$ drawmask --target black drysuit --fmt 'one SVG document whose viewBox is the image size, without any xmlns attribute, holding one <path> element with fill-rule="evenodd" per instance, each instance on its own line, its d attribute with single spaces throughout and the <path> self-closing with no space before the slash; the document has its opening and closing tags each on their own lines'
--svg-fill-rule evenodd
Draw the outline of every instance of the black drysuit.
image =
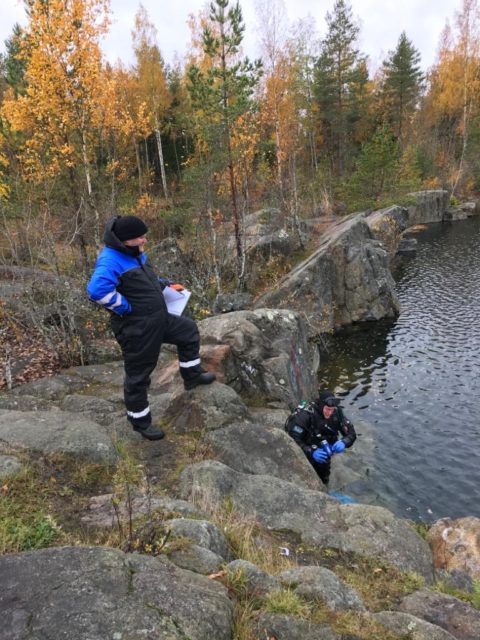
<svg viewBox="0 0 480 640">
<path fill-rule="evenodd" d="M 115 217 L 107 223 L 104 239 L 105 246 L 98 258 L 93 275 L 87 287 L 90 298 L 106 307 L 111 313 L 111 327 L 122 350 L 125 371 L 124 395 L 128 418 L 134 427 L 147 428 L 151 421 L 147 392 L 151 374 L 157 364 L 162 343 L 175 344 L 177 348 L 181 375 L 185 381 L 199 375 L 201 371 L 199 352 L 200 337 L 196 323 L 189 318 L 168 314 L 163 294 L 164 282 L 157 277 L 145 254 L 139 252 L 137 247 L 126 247 L 117 237 L 112 229 Z"/>
<path fill-rule="evenodd" d="M 287 419 L 286 430 L 302 449 L 311 464 L 324 484 L 328 484 L 330 474 L 331 458 L 324 463 L 316 462 L 312 457 L 313 451 L 317 448 L 321 448 L 321 441 L 326 440 L 331 447 L 340 437 L 347 448 L 351 447 L 356 439 L 354 425 L 344 416 L 341 407 L 336 407 L 332 417 L 327 420 L 323 414 L 323 403 L 314 400 L 304 407 L 298 409 Z"/>
</svg>

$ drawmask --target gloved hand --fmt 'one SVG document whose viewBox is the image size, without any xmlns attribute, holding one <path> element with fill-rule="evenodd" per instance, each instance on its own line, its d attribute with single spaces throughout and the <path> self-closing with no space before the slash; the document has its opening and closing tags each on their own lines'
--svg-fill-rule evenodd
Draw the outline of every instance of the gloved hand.
<svg viewBox="0 0 480 640">
<path fill-rule="evenodd" d="M 323 448 L 318 448 L 313 451 L 312 456 L 313 460 L 318 463 L 323 463 L 327 462 L 330 456 L 329 455 Z"/>
<path fill-rule="evenodd" d="M 342 440 L 339 440 L 333 444 L 331 448 L 332 450 L 332 454 L 338 454 L 343 452 L 346 448 L 346 446 Z"/>
<path fill-rule="evenodd" d="M 184 290 L 186 288 L 182 285 L 177 283 L 173 283 L 169 285 L 170 287 L 171 288 L 175 290 L 180 292 Z"/>
</svg>

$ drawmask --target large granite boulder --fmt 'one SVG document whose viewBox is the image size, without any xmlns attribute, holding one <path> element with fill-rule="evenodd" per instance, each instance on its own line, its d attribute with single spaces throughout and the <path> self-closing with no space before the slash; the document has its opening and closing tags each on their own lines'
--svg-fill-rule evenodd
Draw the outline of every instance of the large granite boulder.
<svg viewBox="0 0 480 640">
<path fill-rule="evenodd" d="M 250 263 L 250 277 L 255 278 L 255 267 L 251 264 L 258 263 L 259 259 L 266 261 L 273 255 L 277 255 L 286 256 L 291 255 L 298 246 L 298 237 L 293 231 L 287 230 L 285 222 L 285 216 L 279 209 L 273 208 L 268 208 L 253 213 L 246 216 L 244 221 L 245 229 L 245 248 L 247 259 Z"/>
<path fill-rule="evenodd" d="M 459 220 L 464 220 L 479 214 L 479 208 L 477 202 L 466 202 L 460 204 L 449 207 L 445 213 L 444 218 L 446 220 L 456 221 Z"/>
<path fill-rule="evenodd" d="M 255 308 L 268 307 L 290 309 L 304 313 L 308 319 L 309 336 L 315 336 L 354 322 L 379 319 L 385 317 L 393 317 L 398 314 L 399 307 L 394 288 L 394 282 L 389 269 L 389 256 L 382 244 L 375 240 L 363 214 L 355 214 L 332 226 L 317 250 L 282 279 L 275 289 L 261 296 L 255 303 Z"/>
<path fill-rule="evenodd" d="M 198 545 L 211 551 L 227 561 L 231 559 L 231 553 L 229 545 L 224 535 L 216 525 L 206 520 L 200 520 L 185 518 L 176 518 L 164 521 L 163 525 L 171 532 L 171 538 L 180 537 L 188 538 Z"/>
<path fill-rule="evenodd" d="M 409 640 L 455 640 L 455 637 L 443 629 L 426 621 L 406 613 L 391 611 L 384 611 L 371 615 L 374 619 L 387 629 Z"/>
<path fill-rule="evenodd" d="M 200 322 L 199 327 L 202 339 L 202 345 L 229 345 L 235 366 L 231 369 L 223 380 L 240 394 L 254 398 L 265 407 L 272 401 L 285 406 L 289 403 L 295 405 L 302 399 L 312 397 L 316 389 L 316 374 L 319 364 L 318 349 L 308 341 L 308 329 L 302 315 L 284 310 L 258 309 L 254 311 L 241 311 L 213 317 Z"/>
<path fill-rule="evenodd" d="M 227 385 L 216 382 L 210 385 L 198 387 L 190 391 L 179 391 L 173 395 L 166 409 L 164 417 L 175 432 L 182 434 L 191 433 L 195 431 L 200 432 L 218 429 L 235 421 L 248 418 L 248 409 L 235 391 Z"/>
<path fill-rule="evenodd" d="M 375 211 L 367 214 L 366 221 L 372 233 L 373 237 L 382 243 L 391 258 L 395 255 L 402 233 L 407 229 L 408 223 L 408 209 L 395 205 L 388 208 Z"/>
<path fill-rule="evenodd" d="M 443 518 L 434 523 L 430 529 L 427 538 L 432 549 L 435 567 L 452 572 L 456 571 L 465 573 L 475 580 L 480 580 L 480 518 L 466 517 L 458 519 Z"/>
<path fill-rule="evenodd" d="M 284 614 L 262 613 L 259 617 L 256 624 L 257 637 L 279 640 L 341 640 L 329 625 L 325 624 L 314 624 L 296 617 L 290 616 Z M 350 636 L 350 640 L 356 640 Z"/>
<path fill-rule="evenodd" d="M 366 611 L 366 608 L 358 593 L 355 590 L 344 583 L 331 571 L 323 567 L 315 566 L 305 566 L 287 570 L 281 573 L 278 577 L 284 586 L 291 588 L 299 595 L 306 599 L 314 602 L 318 600 L 323 601 L 328 608 L 334 611 L 344 611 L 349 610 Z"/>
<path fill-rule="evenodd" d="M 261 423 L 244 421 L 207 433 L 206 440 L 212 447 L 218 459 L 226 465 L 240 472 L 263 475 L 272 475 L 311 489 L 324 490 L 324 486 L 300 448 L 283 430 L 276 427 L 266 426 Z"/>
<path fill-rule="evenodd" d="M 111 397 L 112 388 L 119 388 L 123 387 L 124 372 L 123 361 L 120 360 L 107 363 L 72 367 L 63 372 L 72 378 L 76 377 L 80 382 L 77 383 L 84 386 L 87 390 L 92 385 L 97 393 L 102 394 L 102 388 L 103 386 Z M 67 390 L 71 394 L 75 387 L 70 384 L 66 384 Z"/>
<path fill-rule="evenodd" d="M 32 396 L 48 402 L 60 400 L 66 395 L 70 394 L 85 387 L 85 381 L 74 375 L 66 373 L 54 376 L 41 378 L 33 381 L 13 388 L 12 393 L 13 396 Z"/>
<path fill-rule="evenodd" d="M 450 195 L 448 191 L 444 190 L 431 190 L 427 191 L 422 191 L 409 194 L 410 197 L 414 198 L 416 202 L 408 207 L 408 226 L 413 226 L 417 224 L 425 224 L 435 222 L 441 222 L 444 218 L 449 205 Z"/>
<path fill-rule="evenodd" d="M 229 294 L 218 294 L 215 299 L 213 310 L 214 314 L 225 313 L 247 309 L 251 302 L 251 295 L 247 293 L 233 293 Z"/>
<path fill-rule="evenodd" d="M 23 467 L 22 463 L 16 456 L 6 455 L 0 455 L 0 481 L 10 476 L 17 474 Z"/>
<path fill-rule="evenodd" d="M 177 566 L 199 574 L 206 575 L 214 574 L 220 571 L 225 561 L 221 556 L 202 546 L 194 544 L 185 547 L 169 549 L 170 543 L 166 543 L 165 552 L 170 560 Z M 176 544 L 173 541 L 172 545 Z"/>
<path fill-rule="evenodd" d="M 18 394 L 14 394 L 10 392 L 6 392 L 4 393 L 0 393 L 0 409 L 24 411 L 53 410 L 55 407 L 52 403 L 52 401 L 45 398 L 40 398 L 33 395 L 27 395 L 27 394 L 20 396 Z"/>
<path fill-rule="evenodd" d="M 467 603 L 452 596 L 438 592 L 434 592 L 424 588 L 405 597 L 399 606 L 399 610 L 425 620 L 444 629 L 459 640 L 478 640 L 480 636 L 480 611 Z"/>
<path fill-rule="evenodd" d="M 94 461 L 112 463 L 116 461 L 116 451 L 108 432 L 100 425 L 81 415 L 64 411 L 45 411 L 29 412 L 0 410 L 0 452 L 3 446 L 9 449 L 21 449 L 46 453 L 68 453 Z"/>
<path fill-rule="evenodd" d="M 207 461 L 185 467 L 180 478 L 180 493 L 182 498 L 193 502 L 206 511 L 211 513 L 228 498 L 237 512 L 242 516 L 255 518 L 264 526 L 271 529 L 291 531 L 298 534 L 305 543 L 349 551 L 368 557 L 381 557 L 384 561 L 405 571 L 416 572 L 429 581 L 433 581 L 433 564 L 429 546 L 406 521 L 397 518 L 384 508 L 365 505 L 342 505 L 322 492 L 309 490 L 292 483 L 267 475 L 250 475 L 237 472 L 217 461 Z"/>
<path fill-rule="evenodd" d="M 227 564 L 226 571 L 232 581 L 241 574 L 244 579 L 244 587 L 245 593 L 252 597 L 256 597 L 263 596 L 273 591 L 277 591 L 281 589 L 281 584 L 279 579 L 275 576 L 270 575 L 252 563 L 242 559 L 237 559 Z"/>
<path fill-rule="evenodd" d="M 193 262 L 190 256 L 183 252 L 175 239 L 170 237 L 162 240 L 151 252 L 151 257 L 156 270 L 159 275 L 183 284 L 189 287 L 193 285 L 192 279 L 192 275 L 195 271 Z"/>
<path fill-rule="evenodd" d="M 120 417 L 124 417 L 125 413 L 124 406 L 117 405 L 111 401 L 91 395 L 81 394 L 71 394 L 64 397 L 59 404 L 62 410 L 76 413 L 80 413 L 94 421 L 103 425 L 107 425 L 119 421 Z"/>
<path fill-rule="evenodd" d="M 205 517 L 204 513 L 188 502 L 158 495 L 132 495 L 119 502 L 117 497 L 112 494 L 105 494 L 98 496 L 93 496 L 89 501 L 88 509 L 81 518 L 82 524 L 87 527 L 106 528 L 118 528 L 118 522 L 128 522 L 131 516 L 134 519 L 140 516 L 150 516 L 156 512 L 163 512 L 170 516 L 176 514 L 188 517 Z"/>
<path fill-rule="evenodd" d="M 167 640 L 232 640 L 232 605 L 223 586 L 202 576 L 178 568 L 165 558 L 125 554 L 118 550 L 103 548 L 53 548 L 40 551 L 0 556 L 0 574 L 3 578 L 0 593 L 1 640 L 15 640 L 49 638 L 75 640 L 97 640 L 114 639 L 143 640 L 147 638 Z"/>
</svg>

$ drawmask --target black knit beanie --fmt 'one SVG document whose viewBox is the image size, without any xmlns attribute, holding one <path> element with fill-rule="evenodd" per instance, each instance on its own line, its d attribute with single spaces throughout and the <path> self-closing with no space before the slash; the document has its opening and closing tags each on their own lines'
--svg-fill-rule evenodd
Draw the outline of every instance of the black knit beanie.
<svg viewBox="0 0 480 640">
<path fill-rule="evenodd" d="M 125 216 L 123 217 L 119 216 L 115 221 L 113 228 L 113 231 L 119 240 L 122 241 L 138 238 L 146 234 L 148 230 L 148 228 L 144 222 L 139 218 L 135 216 Z"/>
</svg>

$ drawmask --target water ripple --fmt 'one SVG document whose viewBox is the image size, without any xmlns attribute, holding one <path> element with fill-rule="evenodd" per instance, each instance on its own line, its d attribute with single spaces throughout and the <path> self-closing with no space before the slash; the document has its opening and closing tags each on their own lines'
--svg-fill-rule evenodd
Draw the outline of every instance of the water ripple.
<svg viewBox="0 0 480 640">
<path fill-rule="evenodd" d="M 418 237 L 419 245 L 417 257 L 405 263 L 397 278 L 397 289 L 402 312 L 394 324 L 378 323 L 361 328 L 351 336 L 341 336 L 321 364 L 322 383 L 343 391 L 343 406 L 353 419 L 359 416 L 376 430 L 376 449 L 367 486 L 361 482 L 356 496 L 387 507 L 402 515 L 427 521 L 445 516 L 480 515 L 480 403 L 480 334 L 477 321 L 480 313 L 480 220 L 468 220 L 449 225 L 432 225 Z"/>
</svg>

